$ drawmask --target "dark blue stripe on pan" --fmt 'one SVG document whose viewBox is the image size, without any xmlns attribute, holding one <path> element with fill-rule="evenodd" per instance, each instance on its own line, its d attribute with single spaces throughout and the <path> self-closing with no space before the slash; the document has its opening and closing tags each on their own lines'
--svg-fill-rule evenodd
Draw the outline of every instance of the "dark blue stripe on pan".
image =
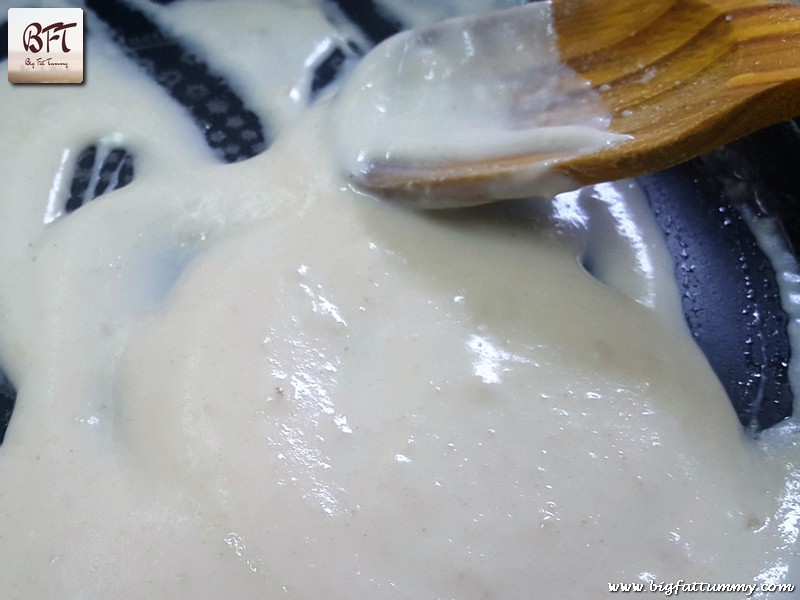
<svg viewBox="0 0 800 600">
<path fill-rule="evenodd" d="M 8 58 L 8 46 L 5 42 L 8 38 L 8 23 L 4 21 L 0 27 L 0 62 Z"/>
<path fill-rule="evenodd" d="M 382 13 L 380 7 L 372 0 L 332 0 L 352 23 L 358 27 L 371 42 L 375 44 L 399 32 L 404 28 L 401 22 Z"/>
<path fill-rule="evenodd" d="M 111 28 L 117 42 L 165 88 L 175 100 L 185 107 L 203 133 L 207 143 L 224 162 L 234 162 L 246 159 L 263 152 L 268 144 L 267 136 L 259 118 L 233 91 L 223 77 L 214 73 L 199 58 L 182 47 L 178 41 L 171 37 L 146 15 L 118 0 L 87 0 L 86 5 Z"/>
<path fill-rule="evenodd" d="M 718 188 L 710 187 L 715 180 L 703 168 L 698 160 L 639 180 L 647 194 L 657 220 L 666 237 L 667 246 L 673 260 L 685 318 L 692 334 L 726 392 L 743 426 L 754 431 L 764 430 L 792 415 L 792 391 L 789 386 L 788 371 L 790 352 L 787 328 L 787 317 L 782 308 L 778 286 L 773 268 L 738 211 Z"/>
<path fill-rule="evenodd" d="M 0 445 L 3 442 L 7 428 L 11 419 L 16 400 L 17 392 L 14 386 L 10 381 L 4 372 L 0 371 Z"/>
</svg>

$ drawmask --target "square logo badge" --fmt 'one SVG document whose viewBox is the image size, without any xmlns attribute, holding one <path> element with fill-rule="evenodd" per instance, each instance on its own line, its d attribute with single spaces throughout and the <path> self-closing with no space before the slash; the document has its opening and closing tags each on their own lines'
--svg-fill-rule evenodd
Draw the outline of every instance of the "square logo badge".
<svg viewBox="0 0 800 600">
<path fill-rule="evenodd" d="M 83 10 L 79 8 L 9 8 L 8 13 L 8 81 L 12 83 L 82 83 L 84 70 L 84 49 Z"/>
</svg>

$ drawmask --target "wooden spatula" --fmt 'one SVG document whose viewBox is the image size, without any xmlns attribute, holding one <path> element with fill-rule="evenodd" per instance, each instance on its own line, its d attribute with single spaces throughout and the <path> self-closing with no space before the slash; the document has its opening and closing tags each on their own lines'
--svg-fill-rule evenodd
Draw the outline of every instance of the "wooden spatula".
<svg viewBox="0 0 800 600">
<path fill-rule="evenodd" d="M 751 0 L 548 0 L 546 30 L 552 32 L 559 57 L 567 72 L 587 83 L 576 87 L 575 80 L 558 84 L 558 100 L 544 106 L 535 123 L 568 124 L 584 118 L 589 95 L 591 110 L 604 111 L 608 142 L 588 148 L 509 145 L 508 149 L 496 148 L 482 157 L 480 134 L 454 143 L 477 145 L 474 153 L 420 150 L 417 159 L 413 148 L 398 159 L 393 152 L 377 152 L 352 170 L 356 184 L 390 194 L 428 198 L 429 206 L 466 205 L 514 197 L 549 196 L 566 189 L 653 172 L 678 164 L 764 127 L 800 115 L 800 6 Z M 498 74 L 493 106 L 501 105 L 505 130 L 530 128 L 530 114 L 514 122 L 524 97 L 514 92 L 520 85 L 503 78 L 533 76 L 543 68 L 534 56 L 508 50 L 524 44 L 495 43 L 505 30 L 518 37 L 526 19 L 543 18 L 541 2 L 468 19 L 455 19 L 406 38 L 391 38 L 374 52 L 394 51 L 401 56 L 399 68 L 405 69 L 414 56 L 406 51 L 415 44 L 434 48 L 441 37 L 464 35 L 465 43 L 457 50 L 465 55 L 448 57 L 447 73 L 472 68 L 468 53 L 482 53 L 483 68 Z M 440 94 L 421 85 L 422 96 L 393 104 L 385 119 L 408 120 L 428 100 L 423 94 Z M 443 139 L 460 128 L 444 114 L 446 125 L 432 137 Z"/>
</svg>

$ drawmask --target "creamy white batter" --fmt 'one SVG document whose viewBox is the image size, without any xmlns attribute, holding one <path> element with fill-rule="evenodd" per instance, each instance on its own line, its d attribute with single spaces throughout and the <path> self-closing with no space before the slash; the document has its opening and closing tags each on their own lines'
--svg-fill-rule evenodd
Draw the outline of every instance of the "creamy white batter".
<svg viewBox="0 0 800 600">
<path fill-rule="evenodd" d="M 0 454 L 0 595 L 8 599 L 247 598 L 587 599 L 607 597 L 609 582 L 797 583 L 800 473 L 793 421 L 756 442 L 745 437 L 724 393 L 685 329 L 661 236 L 636 186 L 625 182 L 603 185 L 558 198 L 431 214 L 406 209 L 350 189 L 329 152 L 330 109 L 326 101 L 306 112 L 276 99 L 266 80 L 252 80 L 246 91 L 259 107 L 282 106 L 278 127 L 286 132 L 266 153 L 237 165 L 219 165 L 181 109 L 106 40 L 100 24 L 89 21 L 87 84 L 80 86 L 3 86 L 1 133 L 7 149 L 0 164 L 0 361 L 19 388 L 17 405 Z M 315 2 L 242 2 L 221 16 L 214 2 L 184 2 L 147 9 L 177 23 L 201 46 L 211 10 L 217 35 L 292 15 L 315 15 L 297 22 L 297 52 L 320 47 L 329 36 Z M 123 143 L 136 157 L 136 178 L 130 185 L 45 224 L 66 194 L 56 175 L 68 178 L 79 148 L 102 139 Z M 243 35 L 267 59 L 283 48 L 280 36 Z M 309 78 L 296 55 L 281 76 L 286 90 Z M 581 266 L 589 254 L 600 282 Z"/>
</svg>

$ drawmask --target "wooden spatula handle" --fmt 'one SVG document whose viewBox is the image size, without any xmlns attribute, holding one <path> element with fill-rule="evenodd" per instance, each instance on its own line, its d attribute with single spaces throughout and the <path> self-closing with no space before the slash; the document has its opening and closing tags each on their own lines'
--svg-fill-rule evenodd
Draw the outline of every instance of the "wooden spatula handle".
<svg viewBox="0 0 800 600">
<path fill-rule="evenodd" d="M 583 75 L 601 94 L 612 115 L 611 130 L 633 136 L 633 140 L 614 149 L 568 161 L 560 169 L 581 182 L 590 183 L 657 170 L 705 152 L 764 127 L 800 114 L 800 6 L 747 0 L 674 0 L 666 2 L 622 0 L 612 3 L 606 16 L 595 0 L 553 0 L 560 49 L 570 67 Z M 619 34 L 625 27 L 628 35 Z"/>
</svg>

